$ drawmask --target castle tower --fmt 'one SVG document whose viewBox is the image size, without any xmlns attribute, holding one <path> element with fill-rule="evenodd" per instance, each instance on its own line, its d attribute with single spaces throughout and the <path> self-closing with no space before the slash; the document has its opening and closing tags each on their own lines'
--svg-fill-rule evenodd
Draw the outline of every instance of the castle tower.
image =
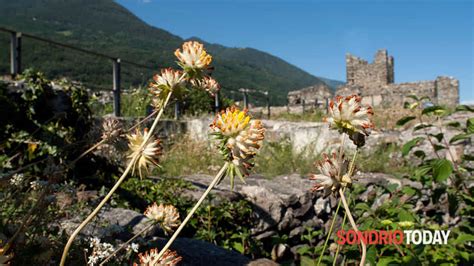
<svg viewBox="0 0 474 266">
<path fill-rule="evenodd" d="M 379 51 L 375 54 L 374 61 L 370 64 L 366 61 L 350 54 L 346 54 L 346 76 L 348 85 L 356 85 L 368 88 L 377 87 L 389 84 L 394 83 L 394 60 L 392 56 L 389 56 L 387 50 L 385 49 Z"/>
</svg>

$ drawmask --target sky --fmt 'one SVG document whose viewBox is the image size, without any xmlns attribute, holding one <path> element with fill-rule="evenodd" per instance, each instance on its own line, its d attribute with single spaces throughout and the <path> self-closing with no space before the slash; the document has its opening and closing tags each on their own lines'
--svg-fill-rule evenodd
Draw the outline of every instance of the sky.
<svg viewBox="0 0 474 266">
<path fill-rule="evenodd" d="M 231 47 L 251 47 L 270 53 L 314 75 L 338 80 L 345 81 L 345 54 L 350 53 L 370 61 L 378 49 L 386 48 L 395 61 L 395 83 L 424 80 L 433 80 L 439 75 L 456 77 L 460 82 L 460 94 L 461 102 L 474 104 L 474 20 L 474 1 L 448 0 L 355 0 L 351 1 L 267 0 L 116 0 L 122 5 L 150 25 L 164 29 L 183 38 L 197 37 L 211 43 L 216 43 Z"/>
</svg>

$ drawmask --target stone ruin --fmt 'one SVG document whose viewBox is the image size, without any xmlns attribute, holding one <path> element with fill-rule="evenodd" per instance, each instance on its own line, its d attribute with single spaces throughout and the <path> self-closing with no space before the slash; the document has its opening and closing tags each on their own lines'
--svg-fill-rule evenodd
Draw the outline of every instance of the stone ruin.
<svg viewBox="0 0 474 266">
<path fill-rule="evenodd" d="M 326 105 L 326 100 L 332 97 L 332 92 L 330 88 L 326 84 L 322 83 L 320 84 L 308 87 L 295 91 L 290 91 L 288 94 L 288 105 L 305 105 L 317 107 L 319 106 Z"/>
<path fill-rule="evenodd" d="M 429 97 L 432 103 L 448 106 L 456 106 L 459 102 L 459 81 L 453 77 L 439 76 L 434 80 L 399 83 L 394 83 L 395 79 L 394 70 L 394 60 L 392 56 L 389 56 L 387 50 L 383 49 L 377 52 L 372 63 L 350 54 L 346 54 L 346 75 L 347 83 L 337 88 L 335 95 L 348 95 L 357 94 L 363 97 L 364 102 L 373 106 L 390 107 L 401 107 L 408 99 L 408 95 L 415 95 L 418 97 Z M 328 98 L 334 96 L 328 94 L 328 87 L 318 85 L 300 90 L 288 92 L 288 102 L 290 106 L 300 104 L 303 98 L 306 103 L 323 102 Z"/>
</svg>

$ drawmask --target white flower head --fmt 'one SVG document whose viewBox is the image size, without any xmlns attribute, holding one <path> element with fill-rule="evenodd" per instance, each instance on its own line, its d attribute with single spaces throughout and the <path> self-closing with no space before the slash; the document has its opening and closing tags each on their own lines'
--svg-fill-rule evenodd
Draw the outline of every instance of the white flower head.
<svg viewBox="0 0 474 266">
<path fill-rule="evenodd" d="M 246 110 L 242 111 L 235 107 L 230 107 L 218 114 L 211 125 L 212 134 L 220 141 L 219 146 L 220 151 L 226 160 L 231 163 L 225 175 L 230 177 L 231 187 L 233 187 L 233 181 L 235 175 L 239 176 L 244 183 L 244 177 L 249 175 L 250 169 L 254 166 L 253 159 L 260 148 L 264 139 L 265 131 L 261 120 L 252 120 Z"/>
<path fill-rule="evenodd" d="M 208 67 L 212 61 L 212 56 L 208 54 L 204 48 L 203 44 L 196 41 L 187 41 L 182 46 L 182 52 L 179 48 L 174 52 L 179 61 L 179 65 L 185 69 L 203 69 Z"/>
<path fill-rule="evenodd" d="M 204 90 L 208 92 L 211 96 L 215 96 L 219 91 L 220 90 L 220 86 L 218 82 L 214 79 L 212 77 L 206 76 L 201 79 L 192 79 L 191 82 L 194 86 Z"/>
<path fill-rule="evenodd" d="M 176 251 L 166 250 L 166 251 L 161 258 L 158 258 L 159 251 L 155 248 L 148 251 L 144 253 L 141 253 L 138 255 L 139 259 L 139 263 L 134 263 L 134 266 L 173 266 L 178 264 L 182 259 L 182 257 L 178 255 Z"/>
<path fill-rule="evenodd" d="M 341 96 L 336 96 L 334 100 L 331 100 L 328 110 L 329 116 L 325 120 L 329 123 L 331 128 L 337 129 L 341 132 L 348 134 L 357 146 L 362 146 L 365 142 L 365 136 L 369 136 L 371 130 L 374 126 L 372 119 L 373 112 L 371 106 L 363 106 L 361 103 L 361 97 L 356 95 L 355 95 L 345 97 Z"/>
<path fill-rule="evenodd" d="M 178 227 L 180 223 L 179 214 L 178 210 L 174 206 L 170 205 L 164 205 L 162 204 L 158 205 L 155 201 L 152 205 L 148 206 L 144 213 L 146 217 L 159 223 L 166 233 L 173 231 L 174 228 Z"/>
<path fill-rule="evenodd" d="M 311 175 L 310 179 L 316 181 L 312 189 L 316 191 L 324 190 L 327 196 L 330 192 L 336 191 L 340 186 L 347 186 L 351 181 L 347 174 L 349 163 L 344 157 L 344 154 L 340 155 L 334 152 L 330 155 L 323 153 L 323 159 L 317 162 L 316 165 L 320 173 Z"/>
<path fill-rule="evenodd" d="M 174 70 L 171 68 L 165 68 L 167 69 L 162 69 L 160 74 L 153 77 L 153 82 L 150 83 L 149 87 L 149 91 L 151 95 L 152 99 L 152 105 L 156 108 L 161 108 L 165 100 L 169 93 L 173 93 L 174 96 L 180 98 L 185 92 L 185 81 L 182 76 L 184 74 L 180 71 Z"/>
<path fill-rule="evenodd" d="M 135 132 L 131 134 L 127 135 L 129 142 L 130 155 L 128 156 L 133 162 L 132 173 L 135 174 L 137 169 L 141 179 L 144 175 L 143 170 L 147 173 L 149 172 L 149 168 L 154 165 L 157 166 L 158 164 L 158 156 L 161 155 L 161 148 L 159 140 L 148 136 L 150 134 L 146 128 L 143 133 L 137 128 Z M 147 138 L 149 139 L 146 144 L 142 147 L 142 145 Z"/>
</svg>

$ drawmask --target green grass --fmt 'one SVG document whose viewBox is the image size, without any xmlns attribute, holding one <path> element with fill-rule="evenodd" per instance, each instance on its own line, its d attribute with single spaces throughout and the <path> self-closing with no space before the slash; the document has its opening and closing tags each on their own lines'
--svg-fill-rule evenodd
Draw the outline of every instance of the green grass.
<svg viewBox="0 0 474 266">
<path fill-rule="evenodd" d="M 289 113 L 285 112 L 280 114 L 273 115 L 272 113 L 271 118 L 273 120 L 281 120 L 295 122 L 321 122 L 325 116 L 324 112 L 320 110 L 315 110 L 317 111 L 306 112 L 301 114 Z"/>
<path fill-rule="evenodd" d="M 192 140 L 188 137 L 177 138 L 174 143 L 164 149 L 160 164 L 161 168 L 158 170 L 158 174 L 170 177 L 195 174 L 205 174 L 214 175 L 220 168 L 224 162 L 216 148 L 204 142 L 199 142 Z M 261 174 L 268 178 L 280 175 L 296 173 L 304 175 L 315 171 L 314 166 L 314 162 L 319 158 L 319 154 L 315 153 L 309 148 L 299 152 L 294 151 L 293 147 L 289 141 L 284 141 L 280 142 L 265 142 L 261 150 L 255 158 L 255 166 L 251 173 Z"/>
<path fill-rule="evenodd" d="M 396 175 L 397 176 L 401 176 L 409 173 L 413 171 L 413 167 L 403 158 L 399 157 L 400 151 L 400 147 L 392 144 L 387 145 L 380 145 L 373 149 L 362 152 L 361 156 L 358 157 L 356 165 L 359 171 L 366 172 L 378 172 Z"/>
</svg>

